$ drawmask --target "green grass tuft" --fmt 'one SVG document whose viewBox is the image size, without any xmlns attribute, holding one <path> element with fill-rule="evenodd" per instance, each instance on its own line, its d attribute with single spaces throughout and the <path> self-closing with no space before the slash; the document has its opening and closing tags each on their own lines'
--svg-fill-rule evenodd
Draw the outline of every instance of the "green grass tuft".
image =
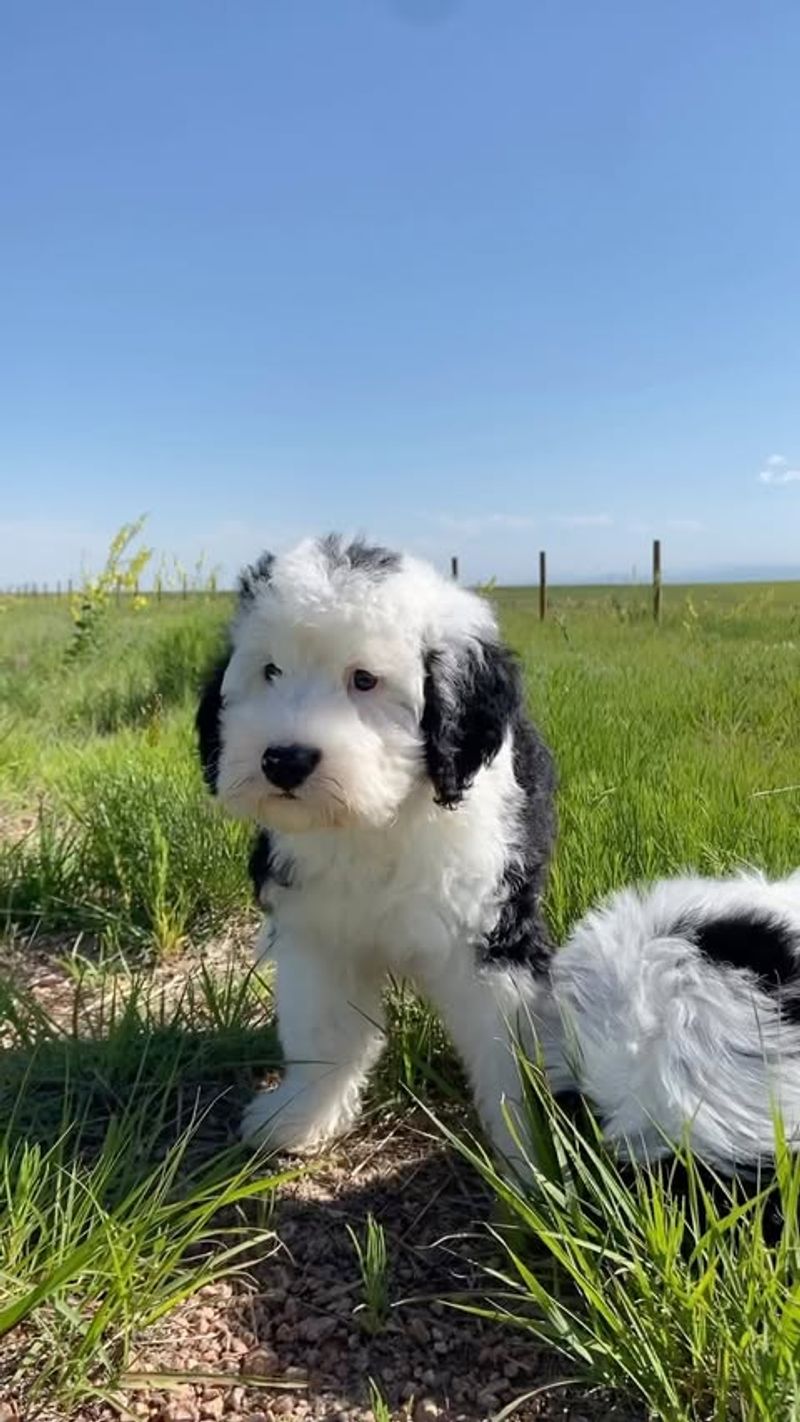
<svg viewBox="0 0 800 1422">
<path fill-rule="evenodd" d="M 479 1147 L 452 1139 L 494 1192 L 500 1214 L 491 1229 L 499 1256 L 496 1266 L 486 1268 L 486 1302 L 456 1305 L 524 1332 L 567 1358 L 578 1382 L 613 1388 L 640 1400 L 650 1415 L 665 1422 L 721 1422 L 736 1418 L 759 1422 L 796 1418 L 800 1364 L 800 1277 L 798 1273 L 800 1158 L 791 1155 L 776 1127 L 777 1180 L 749 1201 L 699 1166 L 689 1150 L 679 1151 L 675 1168 L 683 1173 L 678 1192 L 673 1173 L 621 1167 L 602 1145 L 599 1129 L 586 1112 L 580 1124 L 564 1113 L 551 1096 L 537 1066 L 520 1061 L 528 1102 L 525 1125 L 538 1147 L 532 1186 L 511 1181 Z M 773 1245 L 764 1230 L 765 1206 L 780 1199 L 786 1222 L 779 1244 Z"/>
</svg>

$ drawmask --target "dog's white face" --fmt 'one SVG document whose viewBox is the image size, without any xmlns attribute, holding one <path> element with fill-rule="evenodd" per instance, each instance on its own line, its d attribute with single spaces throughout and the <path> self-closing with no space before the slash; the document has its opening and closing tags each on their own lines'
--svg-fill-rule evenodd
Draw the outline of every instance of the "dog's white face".
<svg viewBox="0 0 800 1422">
<path fill-rule="evenodd" d="M 232 631 L 232 652 L 222 679 L 215 789 L 231 813 L 288 833 L 358 824 L 380 826 L 392 822 L 406 798 L 426 782 L 426 754 L 422 723 L 426 689 L 425 646 L 458 632 L 462 637 L 493 633 L 493 621 L 485 605 L 413 560 L 356 545 L 356 556 L 333 539 L 305 542 L 283 558 L 267 559 L 244 577 L 240 609 Z"/>
</svg>

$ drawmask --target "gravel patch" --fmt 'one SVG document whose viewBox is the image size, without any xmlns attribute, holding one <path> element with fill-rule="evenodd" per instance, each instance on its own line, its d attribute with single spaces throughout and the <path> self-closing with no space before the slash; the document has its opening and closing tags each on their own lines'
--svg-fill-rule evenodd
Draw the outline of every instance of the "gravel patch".
<svg viewBox="0 0 800 1422">
<path fill-rule="evenodd" d="M 263 1258 L 251 1261 L 247 1277 L 206 1287 L 143 1338 L 115 1406 L 95 1406 L 75 1411 L 68 1422 L 106 1422 L 120 1418 L 162 1422 L 280 1422 L 488 1422 L 520 1396 L 537 1391 L 512 1414 L 521 1422 L 557 1418 L 569 1422 L 637 1422 L 644 1416 L 604 1395 L 558 1386 L 570 1369 L 533 1345 L 526 1336 L 456 1309 L 456 1299 L 483 1302 L 480 1262 L 491 1260 L 492 1241 L 484 1228 L 492 1205 L 478 1178 L 431 1133 L 424 1115 L 398 1117 L 380 1113 L 279 1192 L 271 1222 L 281 1243 Z M 49 1014 L 65 1024 L 73 1021 L 75 982 L 48 944 L 0 949 L 0 972 L 22 980 Z M 361 1233 L 370 1211 L 385 1231 L 389 1263 L 389 1316 L 376 1332 L 365 1325 L 359 1268 L 348 1226 Z M 153 973 L 153 991 L 179 995 L 199 959 L 194 956 L 160 965 Z M 206 964 L 221 971 L 245 953 L 242 943 L 227 941 L 209 947 Z M 3 1394 L 0 1383 L 0 1422 L 35 1422 L 21 1398 Z M 63 1414 L 37 1412 L 37 1422 L 67 1422 Z M 91 995 L 83 984 L 82 1008 L 91 1011 Z M 387 1410 L 372 1411 L 376 1389 Z"/>
</svg>

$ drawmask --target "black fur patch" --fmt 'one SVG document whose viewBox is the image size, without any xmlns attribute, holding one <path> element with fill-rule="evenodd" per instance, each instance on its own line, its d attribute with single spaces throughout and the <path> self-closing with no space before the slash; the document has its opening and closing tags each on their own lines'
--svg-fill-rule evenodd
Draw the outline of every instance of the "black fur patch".
<svg viewBox="0 0 800 1422">
<path fill-rule="evenodd" d="M 292 886 L 294 874 L 294 866 L 288 858 L 277 854 L 270 834 L 263 829 L 258 832 L 251 851 L 248 867 L 256 901 L 265 907 L 263 892 L 270 881 L 282 887 L 288 888 Z"/>
<path fill-rule="evenodd" d="M 513 761 L 515 778 L 525 794 L 520 827 L 521 839 L 519 859 L 506 867 L 501 888 L 502 906 L 497 925 L 480 946 L 481 961 L 499 966 L 528 966 L 537 971 L 545 971 L 554 948 L 542 909 L 542 901 L 556 828 L 555 805 L 556 776 L 552 756 L 535 729 L 520 710 L 513 723 Z"/>
<path fill-rule="evenodd" d="M 507 649 L 497 643 L 482 643 L 478 649 L 466 655 L 453 683 L 442 685 L 442 653 L 428 652 L 425 662 L 425 702 L 421 726 L 424 735 L 426 763 L 437 803 L 449 809 L 457 809 L 479 769 L 494 760 L 511 726 L 513 734 L 513 760 L 515 777 L 525 796 L 515 860 L 507 865 L 499 891 L 502 903 L 499 919 L 493 931 L 478 946 L 480 962 L 486 966 L 527 965 L 538 971 L 546 966 L 552 948 L 540 905 L 555 832 L 555 772 L 551 754 L 526 716 L 521 680 L 515 659 Z"/>
<path fill-rule="evenodd" d="M 240 574 L 238 586 L 240 601 L 244 603 L 250 602 L 254 599 L 258 586 L 268 584 L 271 580 L 275 560 L 274 555 L 268 552 L 263 552 L 255 563 L 246 567 Z"/>
<path fill-rule="evenodd" d="M 341 535 L 329 534 L 319 540 L 319 546 L 331 568 L 347 568 L 366 573 L 379 579 L 399 569 L 401 561 L 400 555 L 379 545 L 369 545 L 358 539 L 343 547 Z"/>
<path fill-rule="evenodd" d="M 717 964 L 748 971 L 755 975 L 764 991 L 781 995 L 782 1010 L 788 1019 L 800 1022 L 800 1000 L 795 991 L 785 991 L 800 988 L 800 955 L 796 938 L 779 918 L 754 909 L 703 920 L 688 919 L 673 930 L 691 940 L 706 958 Z"/>
<path fill-rule="evenodd" d="M 220 715 L 222 707 L 221 686 L 228 663 L 228 655 L 217 663 L 203 687 L 195 718 L 195 727 L 197 732 L 199 753 L 204 778 L 212 793 L 216 792 L 218 774 L 219 758 L 221 750 Z"/>
<path fill-rule="evenodd" d="M 429 650 L 425 657 L 424 705 L 421 723 L 428 774 L 434 786 L 436 803 L 450 809 L 456 808 L 481 767 L 490 764 L 500 750 L 509 725 L 519 712 L 522 704 L 522 693 L 518 669 L 510 652 L 499 644 L 483 642 L 465 651 L 452 679 L 448 670 L 448 684 L 444 683 L 443 652 Z"/>
</svg>

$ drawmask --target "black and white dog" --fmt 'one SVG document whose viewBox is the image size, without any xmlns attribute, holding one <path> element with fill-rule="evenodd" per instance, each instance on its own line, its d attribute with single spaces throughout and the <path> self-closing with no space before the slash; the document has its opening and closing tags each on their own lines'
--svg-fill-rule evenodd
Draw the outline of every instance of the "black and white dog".
<svg viewBox="0 0 800 1422">
<path fill-rule="evenodd" d="M 244 1137 L 293 1150 L 311 1149 L 345 1129 L 357 1116 L 364 1079 L 383 1046 L 381 995 L 387 972 L 411 979 L 440 1012 L 467 1067 L 480 1113 L 493 1142 L 513 1156 L 502 1103 L 518 1096 L 518 1077 L 510 1040 L 520 1016 L 529 1017 L 546 980 L 550 948 L 539 905 L 554 831 L 554 773 L 550 755 L 525 715 L 519 669 L 501 641 L 489 604 L 411 557 L 329 537 L 303 543 L 283 557 L 265 556 L 243 575 L 228 655 L 205 689 L 197 718 L 202 762 L 208 783 L 229 811 L 262 827 L 251 865 L 261 903 L 268 910 L 259 951 L 277 964 L 277 1009 L 287 1071 L 279 1088 L 257 1094 L 244 1116 Z"/>
<path fill-rule="evenodd" d="M 551 964 L 551 997 L 537 1009 L 548 1025 L 542 1036 L 547 1072 L 554 1091 L 581 1092 L 594 1107 L 607 1139 L 623 1157 L 651 1161 L 670 1156 L 676 1143 L 690 1144 L 697 1159 L 722 1176 L 751 1176 L 774 1158 L 777 1115 L 791 1149 L 800 1149 L 800 872 L 774 883 L 752 873 L 729 879 L 679 878 L 620 892 L 580 922 Z"/>
<path fill-rule="evenodd" d="M 282 1085 L 253 1099 L 243 1121 L 245 1138 L 294 1150 L 312 1149 L 346 1128 L 357 1116 L 364 1080 L 383 1043 L 381 995 L 387 972 L 412 979 L 439 1010 L 467 1067 L 486 1129 L 498 1149 L 524 1167 L 506 1121 L 520 1093 L 513 1038 L 540 1051 L 554 1092 L 581 1092 L 596 1110 L 609 1142 L 623 1157 L 656 1160 L 687 1139 L 701 1161 L 725 1174 L 750 1170 L 773 1153 L 776 1110 L 792 1143 L 800 1146 L 800 875 L 773 885 L 755 876 L 726 880 L 680 879 L 620 893 L 577 925 L 566 945 L 552 958 L 540 903 L 554 831 L 554 773 L 550 755 L 525 715 L 519 673 L 486 602 L 409 557 L 331 537 L 303 543 L 284 557 L 265 556 L 243 575 L 228 655 L 205 689 L 196 720 L 207 782 L 230 811 L 261 826 L 250 868 L 266 917 L 258 951 L 276 961 L 279 1028 L 288 1065 Z"/>
</svg>

